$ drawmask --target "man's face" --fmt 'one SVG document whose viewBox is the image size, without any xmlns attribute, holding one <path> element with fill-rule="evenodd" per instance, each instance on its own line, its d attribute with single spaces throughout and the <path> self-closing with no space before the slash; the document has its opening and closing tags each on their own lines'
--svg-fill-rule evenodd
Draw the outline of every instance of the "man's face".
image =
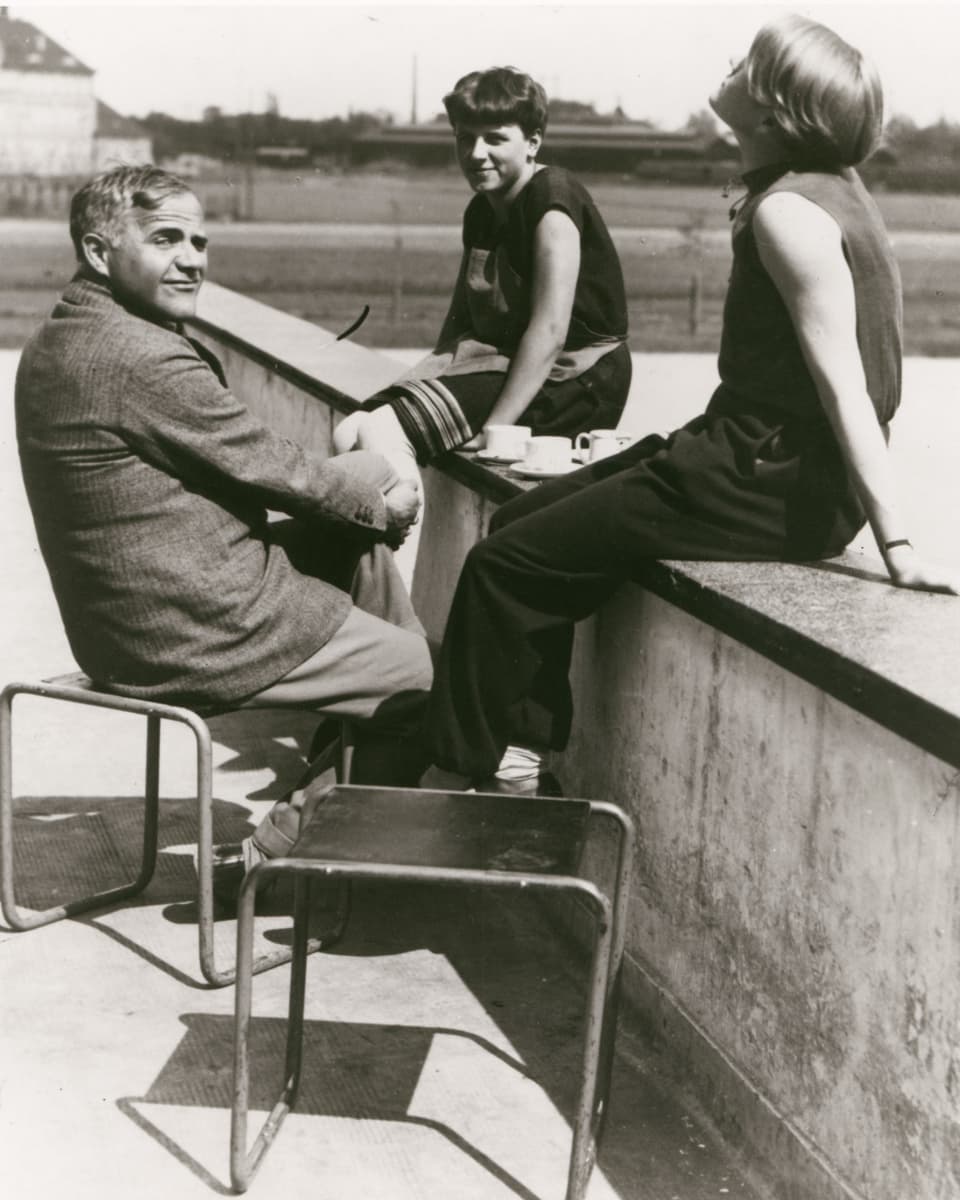
<svg viewBox="0 0 960 1200">
<path fill-rule="evenodd" d="M 208 238 L 203 228 L 203 212 L 199 201 L 190 191 L 169 196 L 153 211 L 137 208 L 126 212 L 120 231 L 109 239 L 102 252 L 104 270 L 117 297 L 131 303 L 153 317 L 169 321 L 178 321 L 194 316 L 198 293 L 206 271 Z"/>
</svg>

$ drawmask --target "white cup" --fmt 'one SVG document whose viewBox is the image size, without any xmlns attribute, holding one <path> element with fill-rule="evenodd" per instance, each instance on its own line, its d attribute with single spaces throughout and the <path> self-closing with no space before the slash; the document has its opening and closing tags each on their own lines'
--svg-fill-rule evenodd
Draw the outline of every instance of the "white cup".
<svg viewBox="0 0 960 1200">
<path fill-rule="evenodd" d="M 572 439 L 558 436 L 537 436 L 529 439 L 524 462 L 524 466 L 530 469 L 540 471 L 560 471 L 572 464 Z"/>
<path fill-rule="evenodd" d="M 525 455 L 532 428 L 525 426 L 493 424 L 484 426 L 483 431 L 485 438 L 485 451 L 489 456 L 512 461 L 522 460 Z"/>
<path fill-rule="evenodd" d="M 594 462 L 617 453 L 631 445 L 633 439 L 630 435 L 619 432 L 613 429 L 602 429 L 579 434 L 576 439 L 576 457 L 582 462 Z"/>
</svg>

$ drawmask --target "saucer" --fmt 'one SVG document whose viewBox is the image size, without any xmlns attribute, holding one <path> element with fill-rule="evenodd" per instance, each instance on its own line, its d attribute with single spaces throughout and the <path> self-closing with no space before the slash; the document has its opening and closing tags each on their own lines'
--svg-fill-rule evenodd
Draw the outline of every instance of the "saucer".
<svg viewBox="0 0 960 1200">
<path fill-rule="evenodd" d="M 541 480 L 559 477 L 571 472 L 581 467 L 581 463 L 572 461 L 558 468 L 540 468 L 533 466 L 528 466 L 524 461 L 511 463 L 510 471 L 524 479 L 533 480 Z"/>
<path fill-rule="evenodd" d="M 486 449 L 482 449 L 476 452 L 476 456 L 478 460 L 489 463 L 507 465 L 513 464 L 516 460 L 514 454 L 502 455 L 496 454 Z"/>
</svg>

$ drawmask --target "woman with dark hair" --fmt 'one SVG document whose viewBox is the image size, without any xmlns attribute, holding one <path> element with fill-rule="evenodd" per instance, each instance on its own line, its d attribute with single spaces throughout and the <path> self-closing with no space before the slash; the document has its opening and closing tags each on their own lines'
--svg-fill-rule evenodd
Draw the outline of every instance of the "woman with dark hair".
<svg viewBox="0 0 960 1200">
<path fill-rule="evenodd" d="M 434 351 L 397 384 L 373 397 L 338 426 L 334 444 L 338 451 L 360 448 L 382 452 L 405 477 L 417 477 L 417 465 L 471 441 L 488 424 L 524 424 L 535 434 L 572 436 L 595 427 L 616 427 L 628 394 L 632 364 L 626 344 L 627 314 L 621 265 L 607 229 L 587 190 L 565 169 L 537 163 L 547 121 L 547 100 L 541 85 L 513 68 L 495 68 L 463 76 L 443 102 L 455 135 L 458 163 L 475 195 L 464 212 L 462 261 L 450 306 Z"/>
<path fill-rule="evenodd" d="M 733 256 L 718 362 L 720 381 L 703 414 L 668 436 L 650 435 L 624 451 L 513 499 L 496 512 L 489 536 L 472 549 L 463 566 L 437 665 L 427 724 L 428 744 L 436 765 L 423 782 L 436 787 L 464 786 L 495 773 L 519 791 L 521 765 L 529 790 L 537 790 L 540 755 L 565 747 L 573 710 L 567 674 L 575 622 L 595 611 L 649 557 L 719 560 L 813 560 L 841 553 L 868 520 L 894 585 L 960 593 L 960 571 L 928 561 L 912 549 L 887 453 L 888 425 L 900 402 L 902 302 L 899 274 L 879 212 L 853 168 L 877 147 L 882 126 L 882 92 L 876 74 L 860 53 L 823 25 L 794 15 L 767 23 L 710 100 L 715 113 L 730 127 L 740 147 L 746 192 L 731 211 Z M 516 762 L 510 777 L 502 772 L 511 754 Z"/>
</svg>

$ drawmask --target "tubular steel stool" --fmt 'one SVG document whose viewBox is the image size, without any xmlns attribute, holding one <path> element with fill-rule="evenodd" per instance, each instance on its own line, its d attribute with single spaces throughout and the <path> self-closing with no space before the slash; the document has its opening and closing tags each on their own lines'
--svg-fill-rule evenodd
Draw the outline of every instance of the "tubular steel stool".
<svg viewBox="0 0 960 1200">
<path fill-rule="evenodd" d="M 177 722 L 191 729 L 196 743 L 198 842 L 197 861 L 199 954 L 201 971 L 207 982 L 218 987 L 234 982 L 236 966 L 221 969 L 216 965 L 212 858 L 213 844 L 212 811 L 212 742 L 206 719 L 237 710 L 231 707 L 194 709 L 121 696 L 99 690 L 86 675 L 79 671 L 38 683 L 11 682 L 0 694 L 0 907 L 9 926 L 18 931 L 28 930 L 138 894 L 148 887 L 157 863 L 159 812 L 160 731 L 163 719 Z M 143 715 L 147 718 L 143 845 L 140 872 L 134 881 L 37 912 L 22 913 L 16 903 L 13 834 L 12 735 L 12 701 L 20 694 Z M 340 738 L 329 747 L 330 765 L 337 768 L 338 778 L 345 778 L 349 769 L 349 745 L 343 722 Z M 250 968 L 255 974 L 290 960 L 294 951 L 286 947 L 257 957 Z M 310 939 L 309 951 L 320 949 L 328 940 Z"/>
<path fill-rule="evenodd" d="M 234 1079 L 230 1156 L 233 1189 L 244 1192 L 296 1098 L 301 1070 L 310 885 L 314 878 L 451 884 L 570 893 L 580 897 L 595 919 L 589 1002 L 585 1019 L 580 1093 L 574 1127 L 566 1200 L 581 1200 L 595 1160 L 606 1107 L 612 1059 L 634 836 L 632 820 L 613 803 L 536 797 L 335 785 L 323 795 L 288 857 L 262 862 L 247 873 L 238 909 Z M 294 931 L 284 1089 L 248 1152 L 247 1139 L 250 1070 L 248 1043 L 252 1001 L 252 930 L 257 888 L 279 874 L 295 876 Z M 618 826 L 617 857 L 612 898 L 578 873 L 588 825 L 594 817 L 607 817 Z"/>
</svg>

